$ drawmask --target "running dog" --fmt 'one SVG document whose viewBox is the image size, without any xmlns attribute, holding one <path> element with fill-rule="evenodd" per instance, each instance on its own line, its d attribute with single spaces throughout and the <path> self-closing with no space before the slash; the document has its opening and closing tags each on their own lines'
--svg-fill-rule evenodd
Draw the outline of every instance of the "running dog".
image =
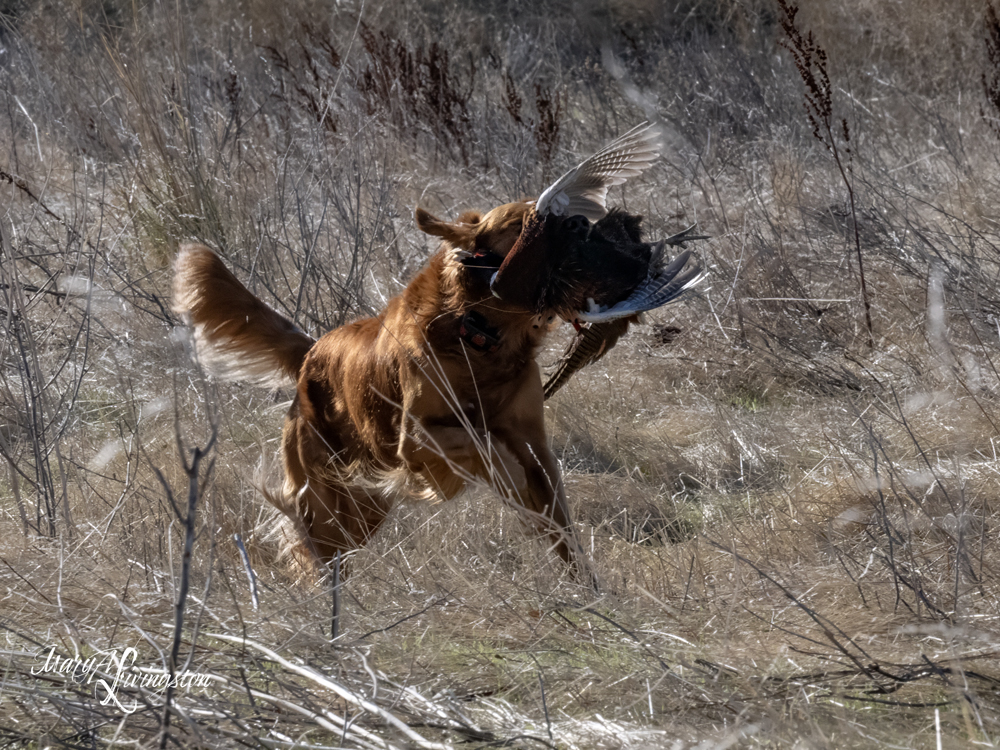
<svg viewBox="0 0 1000 750">
<path fill-rule="evenodd" d="M 586 565 L 574 535 L 558 464 L 548 444 L 543 417 L 543 386 L 535 356 L 558 311 L 538 308 L 537 301 L 501 300 L 490 287 L 536 206 L 533 200 L 502 205 L 483 214 L 467 212 L 454 221 L 443 221 L 418 208 L 416 226 L 443 241 L 440 250 L 378 316 L 350 323 L 314 340 L 249 292 L 210 249 L 201 245 L 184 245 L 175 260 L 174 308 L 192 328 L 200 362 L 217 375 L 265 384 L 293 381 L 297 388 L 283 431 L 284 487 L 280 497 L 269 498 L 297 529 L 299 552 L 321 566 L 368 542 L 401 496 L 451 499 L 470 482 L 485 483 L 523 513 L 561 559 L 581 573 Z M 633 130 L 571 171 L 545 192 L 549 214 L 587 204 L 586 220 L 603 215 L 607 189 L 648 167 L 659 151 L 648 128 Z M 523 283 L 533 289 L 539 280 L 531 277 Z M 513 286 L 508 273 L 503 287 Z"/>
</svg>

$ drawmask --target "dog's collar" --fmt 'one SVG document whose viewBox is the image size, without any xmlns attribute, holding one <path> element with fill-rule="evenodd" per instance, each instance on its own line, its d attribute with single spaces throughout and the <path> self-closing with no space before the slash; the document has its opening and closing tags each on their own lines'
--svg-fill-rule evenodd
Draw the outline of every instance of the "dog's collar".
<svg viewBox="0 0 1000 750">
<path fill-rule="evenodd" d="M 460 320 L 459 329 L 459 338 L 478 352 L 492 353 L 498 350 L 500 345 L 500 334 L 499 330 L 490 326 L 484 315 L 473 311 L 467 311 Z"/>
</svg>

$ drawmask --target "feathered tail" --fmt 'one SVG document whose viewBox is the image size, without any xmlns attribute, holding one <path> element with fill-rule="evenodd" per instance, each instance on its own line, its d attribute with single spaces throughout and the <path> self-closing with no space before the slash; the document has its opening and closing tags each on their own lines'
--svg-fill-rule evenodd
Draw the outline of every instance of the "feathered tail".
<svg viewBox="0 0 1000 750">
<path fill-rule="evenodd" d="M 639 315 L 621 318 L 601 323 L 595 323 L 585 328 L 581 329 L 568 348 L 557 369 L 543 385 L 544 400 L 548 400 L 578 371 L 603 357 L 629 329 L 630 324 L 638 321 Z"/>
<path fill-rule="evenodd" d="M 199 361 L 212 374 L 228 380 L 247 380 L 259 385 L 273 387 L 295 381 L 307 353 L 314 343 L 313 339 L 253 295 L 225 266 L 217 255 L 204 245 L 189 244 L 182 247 L 176 259 L 173 289 L 173 309 L 192 327 Z"/>
</svg>

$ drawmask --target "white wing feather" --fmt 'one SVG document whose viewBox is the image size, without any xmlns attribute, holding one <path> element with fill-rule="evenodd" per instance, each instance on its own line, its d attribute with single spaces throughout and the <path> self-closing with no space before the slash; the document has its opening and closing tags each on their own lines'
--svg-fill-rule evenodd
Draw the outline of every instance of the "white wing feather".
<svg viewBox="0 0 1000 750">
<path fill-rule="evenodd" d="M 641 284 L 625 299 L 606 309 L 593 309 L 579 312 L 576 317 L 579 322 L 605 322 L 658 308 L 672 301 L 701 281 L 706 274 L 696 260 L 690 267 L 686 267 L 691 256 L 690 251 L 686 251 L 673 260 L 667 267 Z"/>
<path fill-rule="evenodd" d="M 638 175 L 650 166 L 659 156 L 662 145 L 657 131 L 651 124 L 645 123 L 632 129 L 580 164 L 566 173 L 542 193 L 538 199 L 536 209 L 540 215 L 544 216 L 550 213 L 559 216 L 583 215 L 592 221 L 597 221 L 608 212 L 605 205 L 608 189 Z"/>
</svg>

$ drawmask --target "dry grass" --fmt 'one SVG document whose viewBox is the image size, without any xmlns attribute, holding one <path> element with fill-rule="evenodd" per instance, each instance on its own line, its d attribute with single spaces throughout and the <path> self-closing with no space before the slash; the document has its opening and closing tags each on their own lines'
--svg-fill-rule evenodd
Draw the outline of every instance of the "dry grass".
<svg viewBox="0 0 1000 750">
<path fill-rule="evenodd" d="M 527 4 L 222 4 L 34 3 L 0 2 L 0 191 L 0 458 L 4 654 L 0 696 L 0 739 L 11 746 L 347 747 L 474 746 L 561 747 L 994 747 L 1000 736 L 1000 580 L 996 530 L 1000 522 L 1000 327 L 997 132 L 1000 28 L 988 4 L 919 3 L 804 2 L 794 22 L 826 54 L 830 128 L 815 139 L 777 5 L 766 0 L 595 5 Z M 262 492 L 278 483 L 277 440 L 287 394 L 202 382 L 166 303 L 170 260 L 178 243 L 195 239 L 217 246 L 253 291 L 314 334 L 382 307 L 433 249 L 410 221 L 415 204 L 449 216 L 531 194 L 593 148 L 647 116 L 662 121 L 669 146 L 661 163 L 612 200 L 646 216 L 650 234 L 669 234 L 693 222 L 714 238 L 699 249 L 712 272 L 698 297 L 655 313 L 609 356 L 577 377 L 548 404 L 549 424 L 584 545 L 594 561 L 604 596 L 578 586 L 495 498 L 477 491 L 452 504 L 400 507 L 370 547 L 355 554 L 336 642 L 330 642 L 330 583 L 303 583 L 285 560 Z M 134 647 L 141 668 L 204 674 L 207 685 L 166 691 L 118 684 L 113 662 L 99 664 L 121 705 L 95 680 L 44 668 L 48 655 L 80 658 Z M 189 481 L 177 449 L 203 448 L 218 435 L 196 478 L 186 609 L 179 613 Z M 256 609 L 233 535 L 244 539 L 260 593 Z M 871 348 L 857 272 L 862 260 L 871 308 Z M 554 362 L 569 333 L 557 334 L 542 362 Z"/>
</svg>

